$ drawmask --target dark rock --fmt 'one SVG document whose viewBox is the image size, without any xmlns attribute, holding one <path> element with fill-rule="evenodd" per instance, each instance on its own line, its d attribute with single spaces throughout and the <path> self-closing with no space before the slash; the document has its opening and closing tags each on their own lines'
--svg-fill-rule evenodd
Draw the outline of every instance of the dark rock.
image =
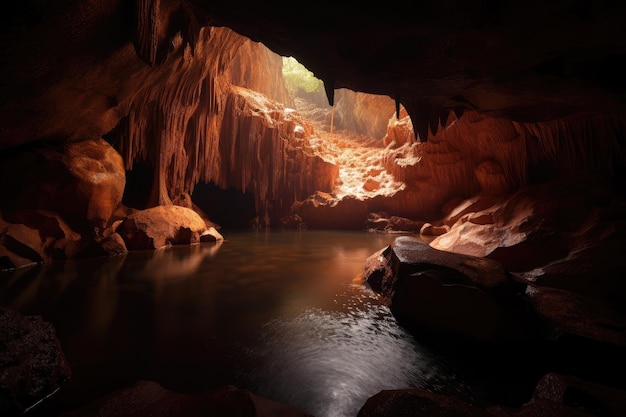
<svg viewBox="0 0 626 417">
<path fill-rule="evenodd" d="M 486 411 L 474 405 L 457 400 L 453 397 L 435 394 L 422 389 L 403 389 L 399 390 L 384 390 L 374 396 L 369 398 L 359 412 L 357 417 L 416 417 L 420 416 L 455 417 L 491 417 Z"/>
<path fill-rule="evenodd" d="M 416 330 L 428 332 L 455 339 L 476 342 L 506 342 L 535 339 L 535 330 L 522 297 L 525 285 L 518 283 L 499 263 L 486 259 L 436 250 L 416 237 L 397 237 L 391 246 L 371 256 L 366 263 L 365 277 L 372 289 L 381 294 L 398 320 Z"/>
<path fill-rule="evenodd" d="M 594 416 L 619 416 L 626 415 L 626 391 L 596 383 L 571 375 L 563 375 L 555 373 L 548 373 L 541 378 L 536 387 L 531 400 L 518 409 L 512 409 L 498 406 L 490 407 L 486 410 L 497 417 L 515 416 L 520 417 L 548 417 L 569 416 L 573 417 Z"/>
<path fill-rule="evenodd" d="M 46 322 L 39 316 L 24 316 L 13 310 L 6 308 L 0 308 L 0 414 L 4 416 L 18 415 L 27 411 L 43 400 L 57 391 L 71 376 L 70 366 L 66 360 L 52 325 Z"/>
<path fill-rule="evenodd" d="M 76 410 L 63 414 L 63 417 L 177 417 L 181 416 L 194 417 L 266 417 L 274 416 L 291 417 L 312 417 L 295 407 L 274 402 L 233 386 L 228 386 L 213 390 L 191 394 L 173 392 L 152 381 L 139 381 L 129 387 L 121 390 Z"/>
<path fill-rule="evenodd" d="M 529 286 L 526 292 L 527 297 L 543 325 L 543 331 L 547 339 L 554 340 L 569 336 L 587 339 L 615 346 L 626 347 L 626 317 L 621 311 L 610 304 L 606 303 L 568 291 L 559 289 L 535 286 Z"/>
</svg>

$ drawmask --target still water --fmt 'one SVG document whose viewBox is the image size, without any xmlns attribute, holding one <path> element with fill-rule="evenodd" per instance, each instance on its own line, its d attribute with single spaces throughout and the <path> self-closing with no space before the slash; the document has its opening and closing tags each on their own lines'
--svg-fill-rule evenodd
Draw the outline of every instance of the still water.
<svg viewBox="0 0 626 417">
<path fill-rule="evenodd" d="M 192 392 L 233 384 L 274 400 L 294 405 L 318 417 L 355 417 L 366 399 L 384 389 L 420 387 L 435 391 L 464 391 L 466 387 L 448 364 L 396 324 L 392 315 L 373 292 L 358 282 L 366 257 L 392 242 L 396 235 L 333 231 L 224 232 L 225 242 L 175 247 L 154 251 L 136 251 L 120 257 L 65 262 L 0 275 L 0 303 L 26 314 L 39 314 L 54 325 L 74 375 L 56 397 L 49 413 L 70 409 L 137 380 L 154 380 L 170 390 Z"/>
</svg>

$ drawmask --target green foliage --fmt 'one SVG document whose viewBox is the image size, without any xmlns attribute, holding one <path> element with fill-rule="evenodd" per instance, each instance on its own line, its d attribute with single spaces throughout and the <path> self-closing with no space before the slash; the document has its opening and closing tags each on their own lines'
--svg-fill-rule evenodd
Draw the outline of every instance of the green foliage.
<svg viewBox="0 0 626 417">
<path fill-rule="evenodd" d="M 310 93 L 318 91 L 323 91 L 323 82 L 314 76 L 314 74 L 292 57 L 283 57 L 283 64 L 282 71 L 286 86 L 289 92 L 292 96 L 296 96 L 300 90 L 304 91 L 306 93 Z"/>
</svg>

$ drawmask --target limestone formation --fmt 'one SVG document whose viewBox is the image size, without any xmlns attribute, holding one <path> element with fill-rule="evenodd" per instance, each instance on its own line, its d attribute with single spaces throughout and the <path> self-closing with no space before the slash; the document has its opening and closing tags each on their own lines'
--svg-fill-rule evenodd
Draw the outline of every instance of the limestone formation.
<svg viewBox="0 0 626 417">
<path fill-rule="evenodd" d="M 201 236 L 208 230 L 204 221 L 194 210 L 172 205 L 159 206 L 135 212 L 127 217 L 120 226 L 118 230 L 129 250 L 156 249 L 172 245 L 199 243 Z"/>
</svg>

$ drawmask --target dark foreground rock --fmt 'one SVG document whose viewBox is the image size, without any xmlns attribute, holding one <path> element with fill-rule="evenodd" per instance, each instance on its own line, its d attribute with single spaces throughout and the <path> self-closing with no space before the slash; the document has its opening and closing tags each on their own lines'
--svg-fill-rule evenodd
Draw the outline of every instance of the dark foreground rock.
<svg viewBox="0 0 626 417">
<path fill-rule="evenodd" d="M 308 414 L 294 407 L 274 402 L 256 395 L 248 391 L 231 386 L 203 392 L 190 394 L 173 392 L 152 381 L 139 381 L 131 386 L 81 408 L 62 415 L 64 417 L 175 417 L 183 416 L 188 417 L 313 417 Z"/>
<path fill-rule="evenodd" d="M 58 390 L 63 383 L 71 377 L 71 371 L 68 363 L 65 358 L 55 331 L 52 325 L 46 322 L 39 316 L 24 316 L 13 310 L 5 308 L 0 308 L 0 416 L 12 416 L 21 414 L 27 411 L 35 405 Z"/>
<path fill-rule="evenodd" d="M 548 373 L 540 379 L 531 398 L 520 407 L 509 407 L 495 406 L 483 407 L 462 401 L 452 397 L 434 393 L 421 389 L 385 390 L 368 399 L 359 412 L 357 417 L 409 417 L 428 416 L 457 417 L 564 417 L 621 416 L 626 415 L 626 391 L 609 387 L 572 376 Z"/>
</svg>

